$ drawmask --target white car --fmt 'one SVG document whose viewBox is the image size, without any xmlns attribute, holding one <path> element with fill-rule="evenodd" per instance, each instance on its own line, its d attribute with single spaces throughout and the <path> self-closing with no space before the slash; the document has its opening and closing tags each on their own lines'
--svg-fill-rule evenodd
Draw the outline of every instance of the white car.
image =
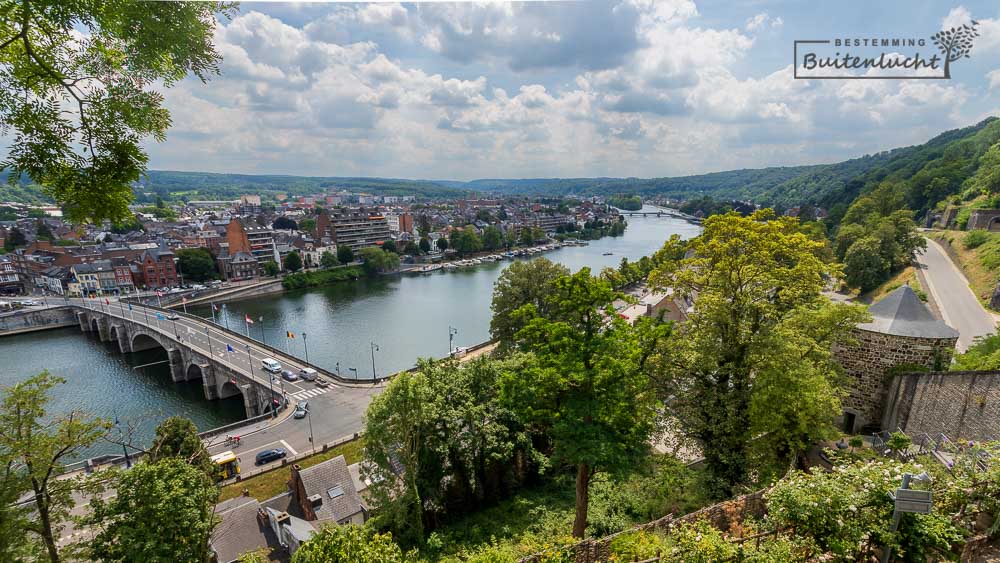
<svg viewBox="0 0 1000 563">
<path fill-rule="evenodd" d="M 281 364 L 276 360 L 272 358 L 265 358 L 261 360 L 263 370 L 271 373 L 280 374 L 282 370 Z"/>
</svg>

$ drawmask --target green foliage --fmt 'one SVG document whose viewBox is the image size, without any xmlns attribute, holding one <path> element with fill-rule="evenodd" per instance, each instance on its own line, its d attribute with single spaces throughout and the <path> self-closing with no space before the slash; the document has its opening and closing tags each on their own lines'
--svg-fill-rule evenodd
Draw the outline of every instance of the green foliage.
<svg viewBox="0 0 1000 563">
<path fill-rule="evenodd" d="M 497 226 L 490 225 L 484 229 L 483 238 L 482 237 L 483 248 L 488 251 L 492 251 L 502 248 L 504 244 L 504 239 L 503 234 Z"/>
<path fill-rule="evenodd" d="M 331 268 L 339 265 L 340 263 L 336 255 L 330 252 L 323 252 L 320 258 L 320 265 L 324 268 Z"/>
<path fill-rule="evenodd" d="M 630 196 L 628 195 L 622 194 L 610 197 L 606 200 L 608 204 L 619 209 L 635 211 L 641 209 L 643 204 L 641 196 L 635 195 Z"/>
<path fill-rule="evenodd" d="M 377 247 L 368 247 L 360 249 L 359 256 L 363 263 L 362 267 L 367 275 L 372 276 L 382 273 L 394 271 L 399 268 L 399 256 L 393 252 L 390 252 Z"/>
<path fill-rule="evenodd" d="M 163 421 L 156 429 L 154 441 L 147 453 L 147 460 L 152 463 L 171 458 L 177 458 L 196 467 L 215 481 L 219 471 L 218 466 L 211 461 L 211 456 L 198 434 L 197 427 L 189 418 L 174 416 Z"/>
<path fill-rule="evenodd" d="M 286 276 L 282 279 L 282 285 L 285 289 L 290 290 L 300 289 L 325 285 L 331 283 L 353 280 L 355 280 L 364 275 L 364 271 L 360 268 L 356 266 L 347 266 L 334 269 L 297 273 Z"/>
<path fill-rule="evenodd" d="M 507 350 L 514 344 L 515 336 L 525 325 L 526 320 L 522 317 L 516 317 L 513 313 L 522 306 L 532 304 L 540 314 L 546 315 L 546 297 L 551 293 L 553 284 L 558 278 L 570 274 L 568 269 L 545 258 L 538 258 L 530 261 L 515 261 L 503 271 L 494 286 L 491 308 L 493 314 L 490 325 L 491 338 L 499 341 L 502 349 Z"/>
<path fill-rule="evenodd" d="M 844 259 L 845 280 L 849 286 L 858 288 L 863 292 L 870 291 L 886 280 L 890 273 L 889 264 L 882 255 L 880 241 L 873 237 L 864 237 L 851 245 L 847 250 Z"/>
<path fill-rule="evenodd" d="M 111 483 L 117 494 L 107 499 L 97 496 L 91 502 L 91 512 L 84 522 L 96 531 L 94 537 L 86 546 L 86 553 L 90 559 L 102 561 L 208 561 L 210 552 L 208 541 L 212 531 L 219 519 L 214 515 L 214 505 L 219 493 L 212 479 L 197 467 L 179 458 L 170 457 L 156 462 L 144 461 L 129 470 L 115 473 Z"/>
<path fill-rule="evenodd" d="M 298 224 L 293 220 L 287 217 L 283 216 L 278 216 L 272 223 L 272 228 L 282 230 L 295 230 L 299 228 Z"/>
<path fill-rule="evenodd" d="M 0 37 L 4 38 L 0 54 L 0 124 L 14 132 L 6 160 L 0 166 L 10 169 L 9 184 L 17 185 L 23 174 L 44 187 L 45 192 L 61 204 L 71 222 L 127 219 L 127 206 L 132 197 L 131 183 L 140 180 L 149 158 L 140 145 L 147 137 L 162 142 L 171 121 L 157 88 L 169 87 L 192 74 L 203 81 L 218 72 L 219 56 L 211 42 L 218 11 L 225 17 L 234 13 L 233 5 L 221 2 L 173 3 L 118 2 L 112 5 L 84 3 L 4 1 L 0 6 Z M 72 33 L 78 33 L 87 40 L 79 40 Z"/>
<path fill-rule="evenodd" d="M 973 249 L 977 248 L 991 239 L 989 232 L 982 230 L 974 230 L 966 233 L 963 238 L 963 246 L 967 249 Z"/>
<path fill-rule="evenodd" d="M 23 232 L 17 227 L 13 227 L 8 230 L 7 234 L 4 240 L 4 249 L 9 252 L 14 250 L 15 248 L 26 245 L 27 240 Z"/>
<path fill-rule="evenodd" d="M 957 354 L 949 369 L 955 371 L 966 371 L 995 370 L 1000 369 L 1000 334 L 991 334 L 976 338 L 971 346 L 963 353 Z"/>
<path fill-rule="evenodd" d="M 354 261 L 355 259 L 353 251 L 349 246 L 343 245 L 339 245 L 337 248 L 337 260 L 342 264 L 348 264 Z"/>
<path fill-rule="evenodd" d="M 183 276 L 187 279 L 200 282 L 212 279 L 216 279 L 218 275 L 214 258 L 211 253 L 207 248 L 185 248 L 176 250 L 176 254 L 179 260 L 179 269 Z"/>
<path fill-rule="evenodd" d="M 431 252 L 431 246 L 430 241 L 426 237 L 422 237 L 419 242 L 419 248 L 421 252 L 425 254 Z"/>
<path fill-rule="evenodd" d="M 316 220 L 311 218 L 303 218 L 298 223 L 298 229 L 303 232 L 308 233 L 314 233 L 316 226 Z"/>
<path fill-rule="evenodd" d="M 661 396 L 671 398 L 672 410 L 685 434 L 699 442 L 705 455 L 710 489 L 715 497 L 728 497 L 751 475 L 751 437 L 767 435 L 761 446 L 772 460 L 786 462 L 800 454 L 803 447 L 832 428 L 833 418 L 839 413 L 837 391 L 838 368 L 828 352 L 834 342 L 845 341 L 854 325 L 869 317 L 860 307 L 833 305 L 819 295 L 827 278 L 837 274 L 837 268 L 818 257 L 825 245 L 808 239 L 799 229 L 796 218 L 776 218 L 769 209 L 744 217 L 734 212 L 705 219 L 703 235 L 687 243 L 688 258 L 679 259 L 679 240 L 668 241 L 663 251 L 669 258 L 649 276 L 652 285 L 686 294 L 697 293 L 694 310 L 679 332 L 684 337 L 670 339 L 656 363 Z"/>
<path fill-rule="evenodd" d="M 164 221 L 176 221 L 178 218 L 176 211 L 167 207 L 157 206 L 155 207 L 145 207 L 140 209 L 140 213 L 151 214 L 158 219 Z"/>
<path fill-rule="evenodd" d="M 284 261 L 284 265 L 285 269 L 293 273 L 294 273 L 301 269 L 303 264 L 300 254 L 296 251 L 293 251 L 288 253 L 285 257 Z"/>
<path fill-rule="evenodd" d="M 263 268 L 265 275 L 273 277 L 278 275 L 280 271 L 280 266 L 273 260 L 264 261 Z"/>
<path fill-rule="evenodd" d="M 404 373 L 394 378 L 384 392 L 373 400 L 366 414 L 365 472 L 375 483 L 368 489 L 380 508 L 375 525 L 393 530 L 401 540 L 409 544 L 421 544 L 424 521 L 443 521 L 508 496 L 530 472 L 527 464 L 534 454 L 530 439 L 523 425 L 508 407 L 501 405 L 497 393 L 497 383 L 504 375 L 524 368 L 525 359 L 517 358 L 501 361 L 479 358 L 465 365 L 451 359 L 443 362 L 420 361 L 417 372 Z M 406 469 L 402 475 L 394 473 L 395 459 Z"/>
<path fill-rule="evenodd" d="M 654 347 L 669 331 L 669 326 L 643 322 L 633 327 L 614 314 L 610 304 L 617 296 L 607 282 L 591 276 L 589 268 L 583 268 L 578 273 L 556 279 L 546 298 L 544 315 L 532 304 L 523 305 L 514 315 L 528 321 L 515 337 L 520 349 L 532 352 L 537 361 L 516 372 L 505 374 L 501 379 L 503 402 L 552 441 L 554 462 L 575 465 L 577 473 L 577 511 L 573 535 L 581 538 L 586 530 L 588 501 L 586 492 L 591 479 L 597 471 L 618 471 L 646 455 L 658 404 L 646 371 L 646 362 Z"/>
<path fill-rule="evenodd" d="M 962 230 L 965 230 L 967 226 L 973 210 L 973 207 L 967 206 L 959 210 L 957 214 L 955 219 L 957 227 Z"/>
<path fill-rule="evenodd" d="M 74 495 L 87 487 L 80 479 L 64 477 L 66 461 L 77 457 L 107 432 L 110 424 L 100 419 L 91 418 L 78 410 L 54 415 L 47 411 L 51 389 L 65 380 L 43 372 L 4 389 L 0 406 L 0 460 L 5 461 L 4 494 L 17 496 L 29 495 L 34 499 L 29 523 L 23 520 L 24 513 L 9 507 L 5 512 L 12 515 L 13 521 L 3 523 L 0 527 L 17 534 L 25 550 L 46 552 L 46 558 L 54 562 L 60 561 L 57 546 L 63 524 L 70 516 L 70 511 L 75 504 Z M 4 538 L 3 543 L 16 543 L 18 538 Z M 27 526 L 18 530 L 19 525 Z"/>
<path fill-rule="evenodd" d="M 448 239 L 444 237 L 437 238 L 436 245 L 439 250 L 443 252 L 449 248 L 449 244 Z"/>
<path fill-rule="evenodd" d="M 403 249 L 403 253 L 409 256 L 419 256 L 421 252 L 417 244 L 411 240 L 406 243 Z"/>
<path fill-rule="evenodd" d="M 292 563 L 403 563 L 417 560 L 413 554 L 403 554 L 399 547 L 393 541 L 391 534 L 377 534 L 368 529 L 352 525 L 334 525 L 326 525 L 308 541 L 301 545 L 292 558 Z"/>
<path fill-rule="evenodd" d="M 453 230 L 450 235 L 449 246 L 455 250 L 461 255 L 480 251 L 483 247 L 482 241 L 472 226 Z"/>
<path fill-rule="evenodd" d="M 886 443 L 893 451 L 898 453 L 906 450 L 911 445 L 912 441 L 907 435 L 902 432 L 897 431 L 891 433 L 889 438 Z"/>
</svg>

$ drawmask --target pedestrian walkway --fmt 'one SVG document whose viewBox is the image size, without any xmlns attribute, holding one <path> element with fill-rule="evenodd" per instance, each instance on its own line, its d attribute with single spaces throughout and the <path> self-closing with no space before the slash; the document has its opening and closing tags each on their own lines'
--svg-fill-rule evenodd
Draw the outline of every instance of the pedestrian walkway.
<svg viewBox="0 0 1000 563">
<path fill-rule="evenodd" d="M 317 396 L 325 393 L 330 389 L 326 388 L 316 388 L 289 394 L 291 397 L 297 400 L 302 400 Z"/>
</svg>

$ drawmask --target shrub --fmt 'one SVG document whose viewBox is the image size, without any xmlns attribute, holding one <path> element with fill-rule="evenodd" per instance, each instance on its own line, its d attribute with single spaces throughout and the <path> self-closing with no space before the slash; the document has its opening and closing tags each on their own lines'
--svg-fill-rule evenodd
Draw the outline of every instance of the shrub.
<svg viewBox="0 0 1000 563">
<path fill-rule="evenodd" d="M 988 232 L 983 230 L 975 230 L 965 233 L 963 240 L 963 244 L 966 249 L 973 249 L 977 248 L 988 241 L 991 238 Z"/>
<path fill-rule="evenodd" d="M 357 266 L 351 266 L 335 269 L 297 273 L 286 276 L 282 281 L 284 289 L 291 290 L 324 285 L 330 283 L 357 279 L 359 276 L 363 275 L 363 271 Z"/>
<path fill-rule="evenodd" d="M 957 213 L 956 218 L 956 224 L 960 230 L 965 230 L 971 215 L 972 207 L 964 207 Z"/>
</svg>

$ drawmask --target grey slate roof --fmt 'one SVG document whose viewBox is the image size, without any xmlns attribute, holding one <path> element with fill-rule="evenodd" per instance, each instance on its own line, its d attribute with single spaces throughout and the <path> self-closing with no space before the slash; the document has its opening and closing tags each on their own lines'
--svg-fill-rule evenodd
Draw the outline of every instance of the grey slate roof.
<svg viewBox="0 0 1000 563">
<path fill-rule="evenodd" d="M 244 497 L 238 497 L 230 502 L 222 503 L 217 508 L 221 521 L 212 533 L 210 545 L 221 563 L 229 563 L 238 559 L 241 554 L 261 547 L 266 548 L 278 545 L 277 539 L 270 527 L 259 520 L 257 516 L 260 505 L 256 499 Z"/>
<path fill-rule="evenodd" d="M 353 480 L 347 466 L 344 456 L 341 455 L 311 467 L 303 469 L 299 472 L 307 497 L 314 495 L 320 495 L 322 499 L 322 505 L 315 508 L 316 516 L 318 521 L 331 520 L 339 522 L 350 517 L 355 514 L 362 511 L 362 502 L 356 491 Z M 331 496 L 330 491 L 334 489 L 343 494 Z"/>
<path fill-rule="evenodd" d="M 889 294 L 881 300 L 869 307 L 868 311 L 875 317 L 872 322 L 858 325 L 859 329 L 899 336 L 939 339 L 958 338 L 959 332 L 934 317 L 908 285 L 904 285 Z"/>
</svg>

